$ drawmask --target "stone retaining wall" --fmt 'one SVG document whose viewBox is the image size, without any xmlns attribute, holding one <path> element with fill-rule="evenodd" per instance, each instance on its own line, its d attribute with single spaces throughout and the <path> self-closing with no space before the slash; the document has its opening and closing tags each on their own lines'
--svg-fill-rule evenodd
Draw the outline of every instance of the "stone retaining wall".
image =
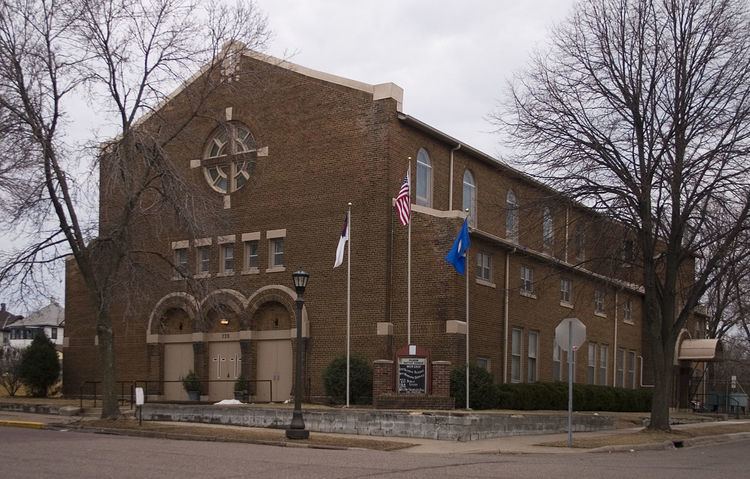
<svg viewBox="0 0 750 479">
<path fill-rule="evenodd" d="M 315 432 L 341 433 L 387 437 L 410 437 L 432 439 L 465 441 L 507 436 L 566 432 L 567 416 L 563 414 L 524 415 L 520 414 L 485 414 L 450 412 L 428 412 L 420 413 L 401 411 L 364 410 L 303 410 L 306 429 Z M 177 421 L 258 427 L 286 428 L 291 421 L 292 409 L 257 408 L 253 406 L 177 405 L 148 403 L 144 407 L 143 414 L 144 420 Z M 615 428 L 612 417 L 589 414 L 578 414 L 573 417 L 574 432 L 595 431 Z"/>
</svg>

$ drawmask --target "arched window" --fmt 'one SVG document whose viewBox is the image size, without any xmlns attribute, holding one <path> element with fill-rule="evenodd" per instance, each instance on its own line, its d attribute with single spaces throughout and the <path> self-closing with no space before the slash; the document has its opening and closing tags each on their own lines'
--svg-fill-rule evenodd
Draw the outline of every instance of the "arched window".
<svg viewBox="0 0 750 479">
<path fill-rule="evenodd" d="M 238 156 L 255 149 L 255 142 L 248 128 L 238 122 L 231 122 L 217 128 L 209 139 L 204 152 L 203 170 L 205 178 L 213 189 L 221 193 L 232 193 L 245 185 L 250 176 L 251 165 L 249 159 Z"/>
<path fill-rule="evenodd" d="M 424 148 L 420 148 L 417 155 L 416 178 L 416 204 L 429 207 L 432 207 L 432 169 L 430 157 Z"/>
<path fill-rule="evenodd" d="M 469 223 L 472 227 L 476 227 L 477 221 L 477 191 L 476 184 L 473 175 L 469 170 L 465 170 L 463 178 L 463 200 L 462 207 L 464 211 L 469 210 Z"/>
<path fill-rule="evenodd" d="M 543 211 L 543 229 L 543 245 L 544 249 L 548 251 L 553 249 L 554 245 L 554 222 L 552 214 L 549 207 L 545 207 Z"/>
<path fill-rule="evenodd" d="M 513 191 L 509 190 L 506 196 L 506 238 L 512 241 L 518 241 L 518 211 L 519 207 L 517 199 Z"/>
</svg>

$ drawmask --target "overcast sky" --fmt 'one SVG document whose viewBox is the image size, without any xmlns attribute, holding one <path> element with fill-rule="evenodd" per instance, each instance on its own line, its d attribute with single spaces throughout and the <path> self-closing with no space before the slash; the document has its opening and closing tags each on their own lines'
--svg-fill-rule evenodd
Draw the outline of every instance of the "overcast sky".
<svg viewBox="0 0 750 479">
<path fill-rule="evenodd" d="M 270 27 L 274 34 L 268 53 L 278 56 L 292 55 L 289 60 L 300 65 L 372 84 L 394 82 L 404 89 L 403 111 L 464 142 L 496 157 L 500 154 L 499 136 L 491 133 L 492 126 L 486 119 L 504 95 L 506 82 L 525 65 L 532 49 L 544 47 L 551 26 L 563 20 L 571 10 L 575 0 L 383 0 L 376 2 L 345 0 L 257 0 L 259 6 L 268 14 Z"/>
</svg>

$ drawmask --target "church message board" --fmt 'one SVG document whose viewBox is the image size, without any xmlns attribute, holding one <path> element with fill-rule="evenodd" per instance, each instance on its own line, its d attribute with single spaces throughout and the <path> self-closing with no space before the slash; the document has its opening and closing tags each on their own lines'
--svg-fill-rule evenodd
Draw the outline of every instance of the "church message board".
<svg viewBox="0 0 750 479">
<path fill-rule="evenodd" d="M 424 357 L 400 357 L 398 360 L 398 392 L 409 394 L 426 394 L 427 359 Z"/>
</svg>

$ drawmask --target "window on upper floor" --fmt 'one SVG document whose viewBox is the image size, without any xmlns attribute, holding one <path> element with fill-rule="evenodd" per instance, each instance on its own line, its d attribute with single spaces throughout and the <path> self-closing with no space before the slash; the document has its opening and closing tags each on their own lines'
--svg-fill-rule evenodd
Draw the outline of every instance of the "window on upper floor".
<svg viewBox="0 0 750 479">
<path fill-rule="evenodd" d="M 485 252 L 479 251 L 477 254 L 477 265 L 476 276 L 477 278 L 488 282 L 492 282 L 492 267 L 491 256 Z"/>
<path fill-rule="evenodd" d="M 252 155 L 255 151 L 255 143 L 249 128 L 237 122 L 230 122 L 217 128 L 212 134 L 208 141 L 204 152 L 203 169 L 205 178 L 212 188 L 221 193 L 231 193 L 239 189 L 246 184 L 249 178 L 253 160 Z"/>
<path fill-rule="evenodd" d="M 269 257 L 270 264 L 270 268 L 277 268 L 284 267 L 284 238 L 275 238 L 270 240 L 270 259 Z"/>
<path fill-rule="evenodd" d="M 581 225 L 577 225 L 575 229 L 574 236 L 574 255 L 576 260 L 580 262 L 585 260 L 585 235 L 583 227 Z"/>
<path fill-rule="evenodd" d="M 516 196 L 512 190 L 509 190 L 506 195 L 506 238 L 511 241 L 518 242 L 519 219 L 518 216 L 519 205 Z"/>
<path fill-rule="evenodd" d="M 234 270 L 234 243 L 226 243 L 221 245 L 221 264 L 222 266 L 221 271 L 223 273 L 232 273 Z"/>
<path fill-rule="evenodd" d="M 553 216 L 551 210 L 546 206 L 543 211 L 542 227 L 543 239 L 543 247 L 546 252 L 552 252 L 554 247 L 554 223 Z"/>
<path fill-rule="evenodd" d="M 469 170 L 465 170 L 463 177 L 463 200 L 462 207 L 464 211 L 468 210 L 469 214 L 469 223 L 472 227 L 476 227 L 477 223 L 477 189 L 474 177 Z"/>
<path fill-rule="evenodd" d="M 566 278 L 562 278 L 560 285 L 560 302 L 566 304 L 572 304 L 572 281 Z"/>
<path fill-rule="evenodd" d="M 429 207 L 432 207 L 432 167 L 429 155 L 424 148 L 420 148 L 417 155 L 416 178 L 416 204 Z"/>
<path fill-rule="evenodd" d="M 623 306 L 623 321 L 626 322 L 631 322 L 633 321 L 632 316 L 632 302 L 630 298 L 628 298 L 624 301 Z"/>
<path fill-rule="evenodd" d="M 534 286 L 533 269 L 525 265 L 522 265 L 520 271 L 520 276 L 521 281 L 520 286 L 520 290 L 521 294 L 532 295 L 534 294 Z"/>
<path fill-rule="evenodd" d="M 244 242 L 245 252 L 245 271 L 257 271 L 259 267 L 259 255 L 258 251 L 259 241 L 257 240 L 250 240 Z"/>
<path fill-rule="evenodd" d="M 201 246 L 197 248 L 197 273 L 210 273 L 210 246 Z"/>
<path fill-rule="evenodd" d="M 176 270 L 175 273 L 178 277 L 179 276 L 187 274 L 188 268 L 188 248 L 179 248 L 174 250 L 174 254 L 175 256 L 174 261 Z"/>
<path fill-rule="evenodd" d="M 621 255 L 622 263 L 624 267 L 629 267 L 633 264 L 635 254 L 634 251 L 634 243 L 632 239 L 627 239 L 623 241 L 621 249 Z"/>
<path fill-rule="evenodd" d="M 594 291 L 594 312 L 601 315 L 605 314 L 605 292 L 599 288 Z"/>
<path fill-rule="evenodd" d="M 51 329 L 51 339 L 56 340 L 58 337 L 58 329 L 54 327 L 52 328 Z"/>
</svg>

